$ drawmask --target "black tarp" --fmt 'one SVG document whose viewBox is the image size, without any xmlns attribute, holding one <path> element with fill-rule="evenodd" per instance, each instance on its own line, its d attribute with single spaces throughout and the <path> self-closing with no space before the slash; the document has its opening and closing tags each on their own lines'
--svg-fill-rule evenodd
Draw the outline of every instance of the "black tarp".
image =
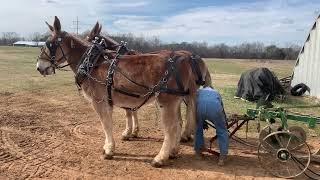
<svg viewBox="0 0 320 180">
<path fill-rule="evenodd" d="M 242 74 L 240 79 L 238 83 L 238 88 L 236 93 L 236 97 L 242 98 L 247 100 L 250 101 L 256 101 L 261 98 L 266 98 L 269 94 L 269 100 L 272 100 L 278 95 L 284 94 L 284 90 L 279 81 L 273 72 L 272 72 L 267 68 L 255 68 L 243 73 Z"/>
</svg>

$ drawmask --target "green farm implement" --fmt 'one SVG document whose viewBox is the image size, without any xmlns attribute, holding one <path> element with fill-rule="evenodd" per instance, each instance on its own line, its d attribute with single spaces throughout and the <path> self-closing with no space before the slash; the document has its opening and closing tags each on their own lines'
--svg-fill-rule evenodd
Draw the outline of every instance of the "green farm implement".
<svg viewBox="0 0 320 180">
<path fill-rule="evenodd" d="M 307 108 L 320 107 L 320 105 L 316 106 L 302 106 L 288 107 L 266 108 L 266 106 L 261 106 L 256 109 L 247 109 L 247 113 L 244 115 L 233 115 L 228 118 L 227 126 L 229 130 L 229 137 L 243 144 L 253 146 L 253 144 L 248 143 L 235 135 L 234 135 L 242 126 L 247 125 L 246 132 L 248 131 L 248 122 L 254 120 L 255 120 L 259 134 L 258 145 L 254 146 L 258 148 L 258 158 L 261 165 L 264 169 L 276 177 L 287 178 L 294 178 L 304 173 L 309 179 L 320 179 L 320 172 L 315 172 L 309 168 L 310 163 L 314 161 L 319 163 L 320 157 L 320 149 L 316 150 L 312 150 L 307 143 L 307 134 L 303 127 L 297 126 L 288 126 L 288 120 L 306 123 L 311 130 L 316 127 L 320 122 L 320 118 L 301 114 L 294 113 L 287 111 L 291 108 Z M 215 151 L 211 150 L 211 145 L 207 152 L 217 154 Z M 211 144 L 217 137 L 215 136 L 210 140 Z M 207 121 L 208 126 L 214 127 L 214 125 Z M 261 129 L 261 124 L 266 125 Z"/>
</svg>

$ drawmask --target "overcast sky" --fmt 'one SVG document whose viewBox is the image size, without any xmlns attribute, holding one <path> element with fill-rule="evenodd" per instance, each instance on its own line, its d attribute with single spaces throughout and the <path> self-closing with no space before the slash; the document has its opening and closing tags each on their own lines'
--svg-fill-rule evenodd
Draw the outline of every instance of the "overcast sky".
<svg viewBox="0 0 320 180">
<path fill-rule="evenodd" d="M 14 31 L 26 37 L 33 32 L 38 32 L 42 33 L 47 31 L 47 27 L 44 23 L 44 21 L 52 22 L 55 15 L 59 17 L 62 23 L 62 28 L 68 32 L 75 32 L 73 22 L 79 16 L 80 31 L 91 29 L 94 23 L 98 20 L 103 24 L 103 29 L 109 33 L 132 33 L 138 36 L 142 35 L 147 36 L 157 36 L 163 41 L 167 42 L 196 41 L 205 41 L 211 44 L 219 43 L 236 44 L 243 42 L 253 42 L 260 41 L 267 44 L 274 43 L 280 45 L 284 45 L 290 43 L 302 44 L 315 19 L 319 14 L 320 10 L 320 0 L 201 0 L 99 0 L 9 0 L 0 7 L 0 32 Z"/>
</svg>

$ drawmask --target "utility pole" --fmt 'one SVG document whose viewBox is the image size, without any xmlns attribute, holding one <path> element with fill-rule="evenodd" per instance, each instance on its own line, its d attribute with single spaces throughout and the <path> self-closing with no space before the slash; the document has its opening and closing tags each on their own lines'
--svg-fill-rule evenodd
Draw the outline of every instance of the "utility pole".
<svg viewBox="0 0 320 180">
<path fill-rule="evenodd" d="M 75 26 L 77 36 L 79 33 L 79 24 L 78 15 L 76 18 L 76 21 L 73 21 L 73 25 Z"/>
</svg>

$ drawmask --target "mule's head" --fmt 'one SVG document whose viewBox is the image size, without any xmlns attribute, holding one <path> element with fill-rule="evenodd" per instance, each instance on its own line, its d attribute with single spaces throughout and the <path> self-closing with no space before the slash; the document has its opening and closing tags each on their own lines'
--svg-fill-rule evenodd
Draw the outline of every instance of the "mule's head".
<svg viewBox="0 0 320 180">
<path fill-rule="evenodd" d="M 96 23 L 95 25 L 86 38 L 86 39 L 88 42 L 92 42 L 97 37 L 101 39 L 103 37 L 100 35 L 102 28 L 102 26 L 98 23 L 100 22 L 96 22 Z"/>
<path fill-rule="evenodd" d="M 52 34 L 51 35 L 46 42 L 44 46 L 45 47 L 42 47 L 40 55 L 38 57 L 36 67 L 40 74 L 44 75 L 50 75 L 55 73 L 55 69 L 59 67 L 59 65 L 60 65 L 66 61 L 67 61 L 66 53 L 67 45 L 66 47 L 67 42 L 65 41 L 68 41 L 66 37 L 67 33 L 63 31 L 61 31 L 61 26 L 60 21 L 55 15 L 53 26 L 48 24 L 46 21 L 46 23 L 48 26 Z"/>
</svg>

